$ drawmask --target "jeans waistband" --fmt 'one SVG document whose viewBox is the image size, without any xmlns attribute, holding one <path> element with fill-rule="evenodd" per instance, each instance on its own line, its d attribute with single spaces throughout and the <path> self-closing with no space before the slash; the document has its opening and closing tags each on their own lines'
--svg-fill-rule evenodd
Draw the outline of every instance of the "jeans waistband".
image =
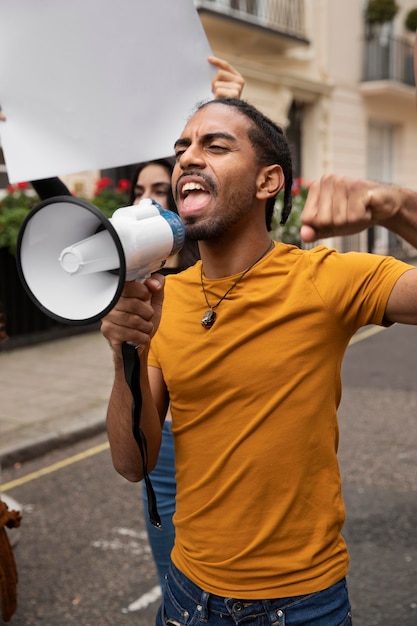
<svg viewBox="0 0 417 626">
<path fill-rule="evenodd" d="M 259 614 L 263 612 L 267 614 L 281 610 L 283 611 L 303 601 L 310 596 L 317 595 L 315 593 L 297 596 L 285 597 L 272 599 L 256 600 L 240 598 L 224 597 L 209 593 L 203 590 L 189 579 L 171 562 L 169 574 L 172 581 L 181 588 L 183 592 L 187 594 L 190 600 L 201 606 L 200 612 L 202 620 L 206 617 L 209 611 L 220 613 L 228 612 L 231 615 L 237 615 L 241 618 L 254 613 Z"/>
</svg>

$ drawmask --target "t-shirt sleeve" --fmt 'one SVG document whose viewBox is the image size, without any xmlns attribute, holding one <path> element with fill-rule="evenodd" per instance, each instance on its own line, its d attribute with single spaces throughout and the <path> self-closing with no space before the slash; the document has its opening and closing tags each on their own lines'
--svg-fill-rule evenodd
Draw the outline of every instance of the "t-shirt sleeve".
<svg viewBox="0 0 417 626">
<path fill-rule="evenodd" d="M 334 250 L 328 250 L 328 254 L 311 255 L 311 264 L 312 280 L 323 301 L 336 318 L 348 329 L 354 332 L 359 328 L 368 324 L 383 325 L 385 311 L 390 294 L 397 280 L 407 271 L 415 267 L 392 257 L 356 252 L 340 253 Z"/>
</svg>

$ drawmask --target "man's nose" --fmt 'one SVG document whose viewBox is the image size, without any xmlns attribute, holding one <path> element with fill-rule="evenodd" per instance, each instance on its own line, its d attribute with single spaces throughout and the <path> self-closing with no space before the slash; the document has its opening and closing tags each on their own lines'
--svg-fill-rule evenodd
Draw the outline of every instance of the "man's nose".
<svg viewBox="0 0 417 626">
<path fill-rule="evenodd" d="M 197 168 L 201 168 L 205 166 L 204 154 L 201 148 L 193 144 L 191 144 L 185 149 L 181 155 L 179 160 L 179 164 L 182 170 L 186 170 L 193 167 Z"/>
</svg>

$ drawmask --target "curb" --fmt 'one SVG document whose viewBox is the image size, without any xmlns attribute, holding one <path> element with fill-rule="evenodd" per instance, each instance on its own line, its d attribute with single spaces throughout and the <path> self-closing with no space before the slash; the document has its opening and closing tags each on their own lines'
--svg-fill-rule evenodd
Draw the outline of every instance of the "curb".
<svg viewBox="0 0 417 626">
<path fill-rule="evenodd" d="M 10 467 L 16 463 L 21 463 L 29 461 L 39 457 L 53 450 L 65 447 L 69 445 L 105 432 L 106 427 L 102 414 L 98 417 L 90 419 L 84 426 L 75 425 L 73 428 L 66 426 L 53 432 L 37 435 L 32 438 L 25 433 L 24 441 L 0 448 L 0 467 L 5 468 Z"/>
</svg>

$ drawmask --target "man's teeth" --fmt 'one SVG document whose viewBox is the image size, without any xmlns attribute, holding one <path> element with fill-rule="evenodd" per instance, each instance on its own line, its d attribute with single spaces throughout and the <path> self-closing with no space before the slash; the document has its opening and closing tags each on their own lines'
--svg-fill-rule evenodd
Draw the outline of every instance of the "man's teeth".
<svg viewBox="0 0 417 626">
<path fill-rule="evenodd" d="M 189 182 L 184 185 L 182 189 L 182 193 L 184 194 L 188 193 L 192 191 L 199 190 L 204 191 L 204 187 L 198 183 L 194 182 Z"/>
</svg>

